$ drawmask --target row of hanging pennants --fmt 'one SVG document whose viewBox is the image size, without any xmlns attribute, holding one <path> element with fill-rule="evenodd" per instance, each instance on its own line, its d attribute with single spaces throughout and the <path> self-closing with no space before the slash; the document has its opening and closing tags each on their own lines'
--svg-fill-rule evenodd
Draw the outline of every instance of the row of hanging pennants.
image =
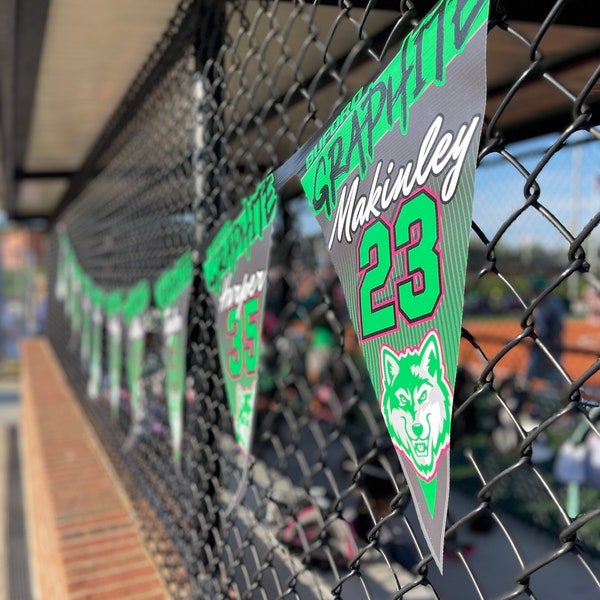
<svg viewBox="0 0 600 600">
<path fill-rule="evenodd" d="M 485 51 L 489 0 L 441 0 L 405 39 L 396 55 L 375 79 L 359 90 L 342 110 L 280 167 L 268 175 L 219 224 L 203 249 L 200 267 L 214 307 L 218 350 L 237 443 L 246 457 L 250 456 L 270 247 L 279 189 L 292 177 L 298 177 L 321 228 L 346 299 L 384 419 L 408 483 L 422 529 L 436 564 L 443 570 L 443 547 L 450 480 L 449 469 L 450 424 L 460 336 L 475 169 L 486 98 Z M 57 280 L 57 296 L 63 299 L 73 330 L 80 332 L 81 358 L 90 364 L 88 395 L 93 398 L 99 393 L 98 337 L 103 313 L 107 323 L 111 405 L 115 407 L 121 338 L 127 341 L 126 368 L 135 419 L 143 341 L 141 318 L 153 295 L 162 316 L 167 398 L 175 462 L 180 460 L 188 302 L 193 273 L 191 254 L 185 254 L 151 286 L 144 280 L 128 290 L 103 293 L 82 272 L 64 234 L 60 238 L 61 271 Z M 231 507 L 243 497 L 245 474 Z"/>
<path fill-rule="evenodd" d="M 58 255 L 54 294 L 56 299 L 63 304 L 65 316 L 69 322 L 71 333 L 71 346 L 78 347 L 82 366 L 88 372 L 87 397 L 93 401 L 100 397 L 103 377 L 102 358 L 103 335 L 106 334 L 106 347 L 109 401 L 113 417 L 117 417 L 121 396 L 123 368 L 124 366 L 130 403 L 132 432 L 138 431 L 144 414 L 145 397 L 142 378 L 146 343 L 146 317 L 152 301 L 161 312 L 163 360 L 165 370 L 165 387 L 174 462 L 179 466 L 183 425 L 183 402 L 185 390 L 188 308 L 194 270 L 190 252 L 185 252 L 151 284 L 149 280 L 143 278 L 127 289 L 104 290 L 83 270 L 70 243 L 67 232 L 61 230 L 58 236 Z"/>
</svg>

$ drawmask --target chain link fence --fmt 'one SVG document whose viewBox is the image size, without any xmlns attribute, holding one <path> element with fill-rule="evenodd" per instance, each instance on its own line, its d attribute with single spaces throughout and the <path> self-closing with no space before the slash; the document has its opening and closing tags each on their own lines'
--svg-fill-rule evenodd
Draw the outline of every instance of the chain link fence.
<svg viewBox="0 0 600 600">
<path fill-rule="evenodd" d="M 213 316 L 200 266 L 196 266 L 189 310 L 183 445 L 179 470 L 172 463 L 158 308 L 151 306 L 144 321 L 143 418 L 132 430 L 131 404 L 124 377 L 118 414 L 110 410 L 104 348 L 104 393 L 94 402 L 85 398 L 88 369 L 60 302 L 49 293 L 48 334 L 70 380 L 134 501 L 142 530 L 174 598 L 314 599 L 449 598 L 593 598 L 600 592 L 600 438 L 598 434 L 600 353 L 597 184 L 600 144 L 589 102 L 597 97 L 599 67 L 580 75 L 578 89 L 567 89 L 543 57 L 544 43 L 557 28 L 558 9 L 572 3 L 557 1 L 521 31 L 509 12 L 494 2 L 490 22 L 489 65 L 501 59 L 492 49 L 514 44 L 522 73 L 490 95 L 480 149 L 460 360 L 453 414 L 451 490 L 444 576 L 439 573 L 424 542 L 396 455 L 387 434 L 340 288 L 315 220 L 293 182 L 283 192 L 275 227 L 263 337 L 254 448 L 244 500 L 230 515 L 225 513 L 242 475 L 242 458 L 234 440 L 217 351 Z M 56 286 L 60 223 L 83 270 L 104 291 L 126 289 L 143 278 L 152 282 L 187 249 L 200 261 L 200 249 L 224 213 L 238 203 L 270 171 L 282 164 L 375 74 L 427 11 L 416 2 L 339 2 L 183 1 L 165 33 L 65 196 L 57 214 L 48 252 L 49 290 Z M 565 126 L 537 141 L 513 143 L 503 128 L 515 108 L 527 103 L 532 79 L 559 97 L 569 116 Z M 546 312 L 562 325 L 557 346 L 542 331 Z M 526 370 L 535 355 L 536 369 Z"/>
</svg>

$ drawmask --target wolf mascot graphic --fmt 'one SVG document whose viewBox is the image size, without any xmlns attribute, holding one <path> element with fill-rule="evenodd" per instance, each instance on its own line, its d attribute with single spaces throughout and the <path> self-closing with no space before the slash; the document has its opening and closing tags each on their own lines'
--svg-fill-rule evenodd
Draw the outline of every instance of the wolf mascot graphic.
<svg viewBox="0 0 600 600">
<path fill-rule="evenodd" d="M 381 401 L 382 412 L 396 449 L 408 459 L 422 479 L 429 481 L 436 475 L 438 463 L 441 453 L 448 448 L 450 437 L 450 423 L 452 395 L 451 387 L 445 377 L 445 369 L 441 356 L 441 345 L 437 332 L 431 329 L 417 348 L 409 348 L 399 353 L 387 345 L 381 347 L 382 390 Z"/>
<path fill-rule="evenodd" d="M 254 397 L 254 385 L 249 388 L 244 388 L 237 383 L 235 397 L 235 428 L 237 436 L 239 442 L 246 451 L 249 447 L 252 430 L 253 399 Z"/>
</svg>

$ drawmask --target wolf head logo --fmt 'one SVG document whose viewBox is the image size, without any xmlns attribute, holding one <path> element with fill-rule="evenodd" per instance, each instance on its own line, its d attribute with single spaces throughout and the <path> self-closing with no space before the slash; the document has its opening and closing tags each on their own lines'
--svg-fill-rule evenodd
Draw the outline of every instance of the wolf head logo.
<svg viewBox="0 0 600 600">
<path fill-rule="evenodd" d="M 452 397 L 452 390 L 445 377 L 445 370 L 441 355 L 441 346 L 436 330 L 430 330 L 425 337 L 418 348 L 409 348 L 402 352 L 398 353 L 386 344 L 381 347 L 382 388 L 381 409 L 389 431 L 396 448 L 408 458 L 419 475 L 426 480 L 430 480 L 435 476 L 440 455 L 448 446 L 450 437 L 450 416 Z"/>
<path fill-rule="evenodd" d="M 254 390 L 254 386 L 248 388 L 244 388 L 237 383 L 235 395 L 235 417 L 234 421 L 236 434 L 238 441 L 244 449 L 249 450 L 252 425 Z"/>
</svg>

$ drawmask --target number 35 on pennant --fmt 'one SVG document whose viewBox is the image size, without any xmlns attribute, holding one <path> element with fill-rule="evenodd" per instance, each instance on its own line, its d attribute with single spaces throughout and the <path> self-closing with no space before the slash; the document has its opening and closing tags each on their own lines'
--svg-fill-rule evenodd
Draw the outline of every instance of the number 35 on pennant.
<svg viewBox="0 0 600 600">
<path fill-rule="evenodd" d="M 364 228 L 357 246 L 357 268 L 359 277 L 358 294 L 358 316 L 361 342 L 385 334 L 389 334 L 398 329 L 398 315 L 410 325 L 433 318 L 443 295 L 440 241 L 441 241 L 439 199 L 427 190 L 422 189 L 402 203 L 392 222 L 382 219 L 373 221 Z M 388 290 L 396 261 L 400 261 L 401 274 L 392 282 L 392 296 L 383 294 Z"/>
<path fill-rule="evenodd" d="M 255 295 L 243 302 L 239 315 L 237 305 L 230 309 L 226 319 L 226 329 L 227 337 L 231 340 L 226 362 L 230 377 L 237 380 L 241 375 L 243 370 L 248 376 L 256 373 L 258 364 L 258 347 L 259 329 L 258 325 L 259 309 L 259 296 Z"/>
</svg>

